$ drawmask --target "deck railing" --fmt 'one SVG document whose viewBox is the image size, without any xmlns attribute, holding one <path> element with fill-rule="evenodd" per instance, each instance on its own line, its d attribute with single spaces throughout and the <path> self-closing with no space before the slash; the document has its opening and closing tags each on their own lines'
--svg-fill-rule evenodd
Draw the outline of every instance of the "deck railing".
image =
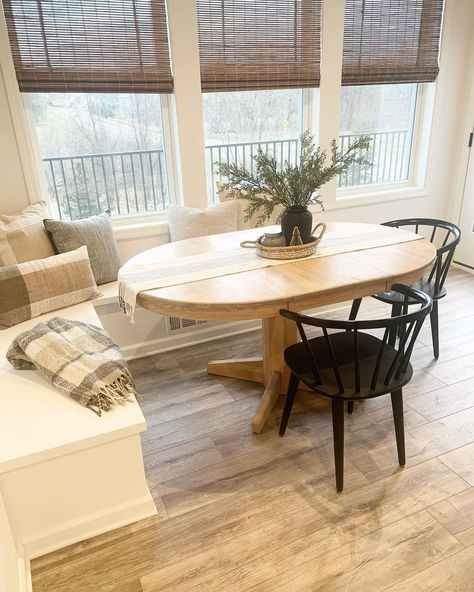
<svg viewBox="0 0 474 592">
<path fill-rule="evenodd" d="M 352 165 L 338 180 L 338 186 L 343 187 L 401 181 L 408 178 L 410 154 L 410 146 L 409 129 L 366 133 L 343 134 L 339 138 L 339 147 L 343 152 L 353 143 L 362 136 L 368 136 L 372 140 L 369 149 L 361 152 L 372 165 Z M 251 142 L 206 146 L 208 192 L 213 201 L 217 200 L 215 182 L 224 180 L 216 170 L 215 162 L 223 162 L 243 165 L 255 169 L 253 157 L 257 152 L 259 147 L 267 154 L 275 158 L 280 167 L 285 160 L 295 165 L 299 156 L 299 139 L 294 139 L 258 142 Z"/>
<path fill-rule="evenodd" d="M 339 148 L 343 153 L 353 143 L 362 136 L 367 135 L 371 140 L 370 147 L 361 153 L 373 165 L 354 165 L 338 178 L 338 187 L 346 187 L 379 183 L 398 182 L 408 179 L 411 145 L 411 138 L 407 129 L 399 130 L 382 131 L 365 134 L 344 134 L 339 137 Z"/>
<path fill-rule="evenodd" d="M 57 214 L 62 218 L 76 219 L 109 210 L 116 216 L 161 211 L 165 209 L 169 202 L 164 149 L 45 158 L 43 161 L 51 196 L 57 207 Z M 400 181 L 408 179 L 411 143 L 409 130 L 380 131 L 366 134 L 345 134 L 340 136 L 339 145 L 342 152 L 363 135 L 368 135 L 372 140 L 371 145 L 363 154 L 372 165 L 354 165 L 338 179 L 338 187 L 347 187 Z M 206 147 L 208 193 L 212 201 L 216 201 L 216 180 L 223 180 L 216 170 L 215 162 L 239 163 L 255 170 L 254 157 L 259 147 L 268 154 L 275 157 L 280 167 L 285 160 L 295 165 L 299 157 L 299 139 L 287 139 L 274 141 L 237 143 L 220 145 L 210 145 Z"/>
<path fill-rule="evenodd" d="M 51 196 L 61 218 L 77 219 L 109 210 L 114 216 L 160 211 L 169 203 L 164 150 L 158 149 L 112 153 L 89 154 L 73 156 L 45 158 L 43 162 Z"/>
</svg>

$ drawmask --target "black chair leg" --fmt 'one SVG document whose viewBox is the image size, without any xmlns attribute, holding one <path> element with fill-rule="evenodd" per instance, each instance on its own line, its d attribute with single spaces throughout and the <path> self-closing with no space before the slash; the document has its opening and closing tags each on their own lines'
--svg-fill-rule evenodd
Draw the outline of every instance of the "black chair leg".
<svg viewBox="0 0 474 592">
<path fill-rule="evenodd" d="M 347 409 L 348 413 L 348 414 L 352 414 L 353 412 L 354 405 L 354 401 L 348 401 Z"/>
<path fill-rule="evenodd" d="M 338 493 L 342 493 L 343 487 L 344 461 L 344 413 L 345 403 L 343 399 L 333 398 L 332 403 L 333 438 L 334 442 L 335 471 L 336 479 L 336 488 Z"/>
<path fill-rule="evenodd" d="M 357 316 L 362 300 L 362 299 L 358 298 L 360 299 L 355 299 L 352 304 L 351 309 L 349 316 L 349 320 L 355 320 Z"/>
<path fill-rule="evenodd" d="M 393 328 L 391 328 L 390 331 L 388 340 L 388 344 L 392 346 L 392 347 L 395 346 L 397 335 L 397 327 Z M 400 303 L 393 303 L 392 308 L 391 317 L 396 317 L 401 315 L 402 313 L 402 304 Z"/>
<path fill-rule="evenodd" d="M 393 412 L 395 430 L 399 463 L 401 467 L 405 466 L 406 461 L 405 450 L 404 418 L 403 407 L 403 395 L 401 389 L 391 393 L 392 408 Z"/>
<path fill-rule="evenodd" d="M 299 380 L 297 376 L 293 373 L 290 374 L 289 384 L 285 404 L 280 424 L 279 435 L 283 436 L 286 430 L 287 425 L 292 409 L 296 395 L 297 389 L 299 384 Z"/>
<path fill-rule="evenodd" d="M 430 319 L 432 338 L 433 350 L 434 358 L 437 359 L 439 358 L 439 333 L 438 310 L 438 301 L 434 299 L 433 303 L 433 307 L 430 315 Z"/>
</svg>

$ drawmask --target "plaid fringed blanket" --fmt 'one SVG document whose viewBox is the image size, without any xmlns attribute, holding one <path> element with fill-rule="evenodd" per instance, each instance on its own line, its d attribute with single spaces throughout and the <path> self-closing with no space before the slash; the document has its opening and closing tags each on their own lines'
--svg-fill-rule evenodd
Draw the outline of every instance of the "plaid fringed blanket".
<svg viewBox="0 0 474 592">
<path fill-rule="evenodd" d="M 7 353 L 7 358 L 15 369 L 36 369 L 56 388 L 82 405 L 87 407 L 100 416 L 103 411 L 107 411 L 117 404 L 124 404 L 132 399 L 132 395 L 136 393 L 134 384 L 126 362 L 119 348 L 104 330 L 92 325 L 59 317 L 55 317 L 45 322 L 41 322 L 31 329 L 20 334 L 13 341 Z"/>
</svg>

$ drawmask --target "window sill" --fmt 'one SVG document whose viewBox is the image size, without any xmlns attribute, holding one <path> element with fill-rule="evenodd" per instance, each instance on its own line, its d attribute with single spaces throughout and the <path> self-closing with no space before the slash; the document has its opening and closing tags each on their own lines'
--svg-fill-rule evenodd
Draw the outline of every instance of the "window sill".
<svg viewBox="0 0 474 592">
<path fill-rule="evenodd" d="M 120 241 L 130 240 L 138 238 L 155 237 L 166 237 L 166 243 L 169 239 L 169 234 L 168 225 L 166 219 L 162 218 L 144 222 L 142 221 L 126 224 L 116 224 L 115 220 L 113 221 L 114 233 L 117 240 Z"/>
<path fill-rule="evenodd" d="M 118 228 L 132 226 L 138 226 L 144 224 L 156 223 L 166 221 L 166 213 L 163 211 L 155 211 L 155 212 L 132 214 L 123 215 L 117 216 L 112 216 L 112 224 L 114 228 Z"/>
<path fill-rule="evenodd" d="M 402 186 L 398 185 L 393 185 L 367 189 L 358 188 L 349 190 L 339 190 L 336 195 L 336 200 L 325 204 L 325 210 L 330 211 L 381 204 L 408 199 L 427 198 L 429 194 L 426 188 L 407 184 Z"/>
<path fill-rule="evenodd" d="M 348 190 L 342 190 L 338 191 L 336 200 L 325 204 L 325 211 L 334 211 L 360 207 L 365 207 L 378 204 L 385 204 L 407 199 L 426 198 L 429 194 L 425 188 L 407 184 L 402 186 L 394 185 L 367 189 L 362 193 L 359 188 Z M 162 236 L 169 240 L 169 231 L 165 213 L 155 213 L 146 215 L 127 216 L 113 219 L 114 234 L 119 242 L 139 238 Z"/>
</svg>

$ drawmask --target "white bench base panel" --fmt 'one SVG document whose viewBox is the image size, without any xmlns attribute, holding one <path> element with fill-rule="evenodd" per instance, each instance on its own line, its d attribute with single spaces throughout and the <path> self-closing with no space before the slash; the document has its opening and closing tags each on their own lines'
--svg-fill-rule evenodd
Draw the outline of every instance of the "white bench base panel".
<svg viewBox="0 0 474 592">
<path fill-rule="evenodd" d="M 0 592 L 31 592 L 30 559 L 156 514 L 156 509 L 146 482 L 141 446 L 140 435 L 146 428 L 145 420 L 136 401 L 103 414 L 101 418 L 58 392 L 34 371 L 14 371 L 5 359 L 6 349 L 16 334 L 33 326 L 40 320 L 57 315 L 101 325 L 92 303 L 88 302 L 52 313 L 0 332 L 0 490 Z"/>
</svg>

